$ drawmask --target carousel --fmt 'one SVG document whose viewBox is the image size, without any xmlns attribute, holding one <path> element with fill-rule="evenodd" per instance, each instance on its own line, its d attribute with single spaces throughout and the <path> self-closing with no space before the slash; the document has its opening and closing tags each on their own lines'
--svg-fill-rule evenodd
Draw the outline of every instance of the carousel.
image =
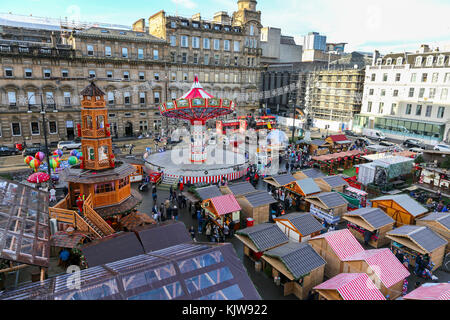
<svg viewBox="0 0 450 320">
<path fill-rule="evenodd" d="M 171 150 L 144 156 L 147 168 L 164 174 L 164 180 L 177 180 L 187 183 L 195 184 L 216 183 L 225 178 L 229 181 L 241 178 L 245 174 L 247 165 L 245 155 L 236 150 L 231 150 L 226 146 L 208 145 L 208 140 L 206 126 L 206 121 L 212 119 L 232 113 L 235 108 L 234 102 L 228 99 L 221 99 L 215 98 L 203 89 L 196 75 L 192 89 L 180 98 L 160 105 L 159 109 L 162 116 L 175 119 L 190 121 L 190 140 L 183 142 Z"/>
</svg>

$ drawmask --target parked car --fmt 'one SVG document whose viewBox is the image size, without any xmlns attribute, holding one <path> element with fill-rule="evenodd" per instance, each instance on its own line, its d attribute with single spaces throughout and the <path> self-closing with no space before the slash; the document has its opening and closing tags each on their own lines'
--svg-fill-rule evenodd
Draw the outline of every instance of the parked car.
<svg viewBox="0 0 450 320">
<path fill-rule="evenodd" d="M 63 151 L 76 149 L 81 148 L 81 142 L 69 141 L 62 141 L 58 143 L 58 149 L 64 150 Z"/>
<path fill-rule="evenodd" d="M 356 144 L 361 145 L 367 146 L 375 144 L 373 142 L 368 139 L 364 137 L 358 137 L 355 141 Z"/>
<path fill-rule="evenodd" d="M 380 140 L 379 145 L 383 146 L 390 147 L 394 146 L 394 143 L 393 143 L 386 141 L 381 141 Z"/>
<path fill-rule="evenodd" d="M 354 132 L 350 130 L 344 130 L 344 134 L 347 136 L 358 137 L 358 136 L 359 135 Z"/>
<path fill-rule="evenodd" d="M 18 154 L 20 152 L 15 148 L 14 148 L 6 146 L 0 146 L 0 156 L 9 156 Z"/>
<path fill-rule="evenodd" d="M 362 135 L 368 138 L 375 139 L 378 141 L 386 140 L 386 137 L 383 132 L 379 131 L 380 130 L 368 129 L 363 129 Z"/>
<path fill-rule="evenodd" d="M 450 146 L 442 143 L 438 143 L 440 144 L 435 145 L 433 149 L 436 151 L 443 151 L 450 152 Z"/>
<path fill-rule="evenodd" d="M 34 157 L 36 153 L 40 151 L 45 153 L 46 155 L 46 149 L 44 145 L 39 145 L 41 146 L 34 146 L 26 147 L 22 152 L 22 156 L 24 157 L 28 156 L 32 156 Z"/>
<path fill-rule="evenodd" d="M 416 139 L 407 139 L 401 144 L 404 146 L 408 148 L 414 148 L 425 149 L 425 144 L 420 141 Z"/>
</svg>

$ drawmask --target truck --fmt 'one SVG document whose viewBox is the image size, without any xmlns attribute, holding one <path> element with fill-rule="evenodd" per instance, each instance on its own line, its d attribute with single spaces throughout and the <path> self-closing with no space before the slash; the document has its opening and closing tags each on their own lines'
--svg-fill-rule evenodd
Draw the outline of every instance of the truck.
<svg viewBox="0 0 450 320">
<path fill-rule="evenodd" d="M 362 134 L 364 136 L 368 138 L 375 139 L 379 141 L 382 141 L 386 139 L 386 137 L 383 132 L 379 131 L 380 130 L 368 129 L 363 129 Z"/>
</svg>

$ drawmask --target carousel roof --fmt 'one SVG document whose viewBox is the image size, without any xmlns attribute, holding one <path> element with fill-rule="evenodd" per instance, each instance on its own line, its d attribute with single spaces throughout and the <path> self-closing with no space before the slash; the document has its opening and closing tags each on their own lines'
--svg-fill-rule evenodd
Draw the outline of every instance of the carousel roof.
<svg viewBox="0 0 450 320">
<path fill-rule="evenodd" d="M 186 99 L 203 98 L 213 98 L 213 96 L 204 90 L 201 84 L 200 84 L 197 76 L 195 76 L 194 82 L 190 90 L 180 98 L 182 99 Z"/>
</svg>

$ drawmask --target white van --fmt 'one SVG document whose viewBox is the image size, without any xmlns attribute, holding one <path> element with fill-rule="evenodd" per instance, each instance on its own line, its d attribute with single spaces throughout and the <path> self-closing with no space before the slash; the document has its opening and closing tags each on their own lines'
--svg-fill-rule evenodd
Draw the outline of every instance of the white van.
<svg viewBox="0 0 450 320">
<path fill-rule="evenodd" d="M 362 135 L 369 138 L 378 140 L 379 141 L 385 140 L 386 138 L 386 137 L 383 132 L 379 131 L 380 130 L 368 129 L 363 129 Z"/>
</svg>

